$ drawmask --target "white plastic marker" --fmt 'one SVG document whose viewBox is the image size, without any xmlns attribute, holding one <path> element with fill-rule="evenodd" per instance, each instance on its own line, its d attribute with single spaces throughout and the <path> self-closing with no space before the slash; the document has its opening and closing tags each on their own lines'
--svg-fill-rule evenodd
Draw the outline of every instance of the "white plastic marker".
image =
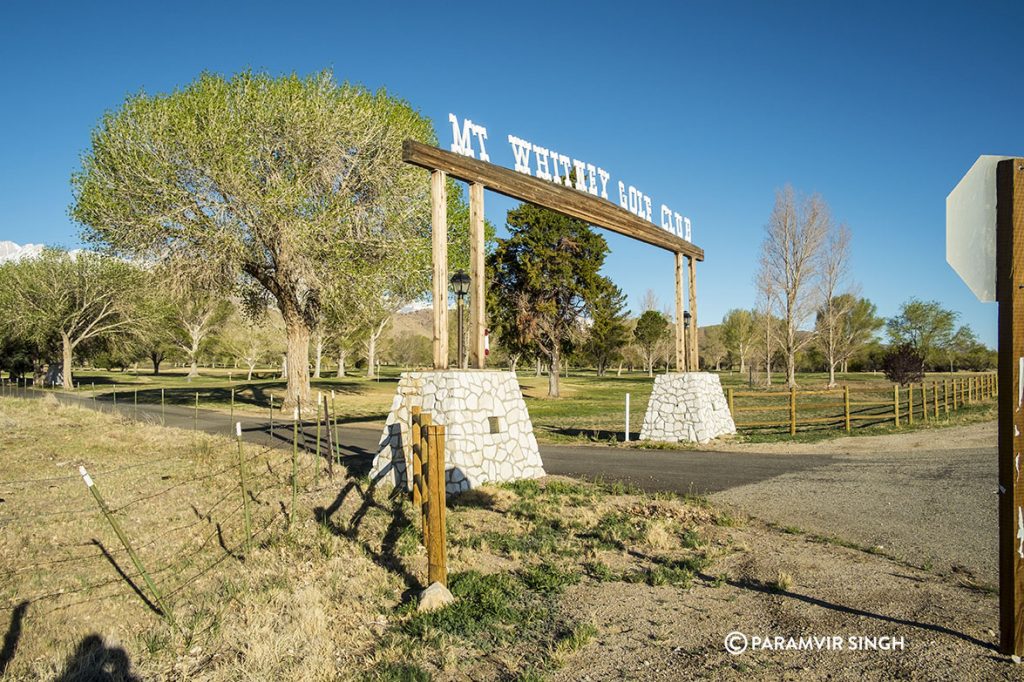
<svg viewBox="0 0 1024 682">
<path fill-rule="evenodd" d="M 624 442 L 629 442 L 630 434 L 630 394 L 626 392 L 625 399 L 625 437 Z"/>
<path fill-rule="evenodd" d="M 83 478 L 86 485 L 90 488 L 94 485 L 93 481 L 87 472 L 84 466 L 80 466 L 79 469 L 80 474 Z"/>
<path fill-rule="evenodd" d="M 236 422 L 236 437 L 241 438 L 241 426 L 240 422 Z"/>
</svg>

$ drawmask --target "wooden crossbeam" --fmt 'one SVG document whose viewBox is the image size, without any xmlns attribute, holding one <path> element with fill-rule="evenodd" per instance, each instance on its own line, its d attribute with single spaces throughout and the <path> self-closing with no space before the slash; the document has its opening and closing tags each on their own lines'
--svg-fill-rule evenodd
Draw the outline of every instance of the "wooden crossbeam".
<svg viewBox="0 0 1024 682">
<path fill-rule="evenodd" d="M 506 196 L 550 209 L 591 224 L 700 261 L 704 260 L 704 250 L 669 231 L 656 226 L 606 199 L 492 164 L 443 150 L 411 140 L 406 140 L 403 145 L 403 161 L 434 171 L 440 171 L 471 184 L 476 183 Z"/>
</svg>

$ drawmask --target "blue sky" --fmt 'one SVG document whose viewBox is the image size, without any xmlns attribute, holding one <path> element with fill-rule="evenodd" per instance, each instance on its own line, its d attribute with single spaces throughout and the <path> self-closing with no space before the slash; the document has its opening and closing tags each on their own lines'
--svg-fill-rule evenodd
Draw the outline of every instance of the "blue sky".
<svg viewBox="0 0 1024 682">
<path fill-rule="evenodd" d="M 777 189 L 789 182 L 801 192 L 819 192 L 853 233 L 853 267 L 862 292 L 889 316 L 909 297 L 938 300 L 959 312 L 989 345 L 995 344 L 995 305 L 978 303 L 945 262 L 945 197 L 979 154 L 1024 154 L 1020 131 L 1024 90 L 1015 69 L 1022 57 L 1011 47 L 1024 19 L 1024 4 L 1017 2 L 925 3 L 780 2 L 749 3 L 401 3 L 4 3 L 0 9 L 0 136 L 0 239 L 75 245 L 78 229 L 68 218 L 69 179 L 100 115 L 137 90 L 160 92 L 188 83 L 203 69 L 228 74 L 250 67 L 275 73 L 333 68 L 337 78 L 385 88 L 407 99 L 434 121 L 442 145 L 450 144 L 449 111 L 488 127 L 492 162 L 512 166 L 507 133 L 592 162 L 693 219 L 693 241 L 707 251 L 698 273 L 700 323 L 717 322 L 729 308 L 753 305 L 753 277 L 764 226 Z M 610 234 L 611 252 L 605 270 L 629 295 L 634 308 L 649 287 L 668 305 L 674 296 L 671 254 Z M 500 226 L 511 201 L 487 194 L 487 216 Z"/>
</svg>

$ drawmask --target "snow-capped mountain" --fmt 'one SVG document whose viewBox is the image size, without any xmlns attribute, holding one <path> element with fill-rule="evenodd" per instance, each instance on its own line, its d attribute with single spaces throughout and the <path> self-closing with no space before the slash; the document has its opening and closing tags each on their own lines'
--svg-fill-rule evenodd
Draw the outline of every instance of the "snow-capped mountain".
<svg viewBox="0 0 1024 682">
<path fill-rule="evenodd" d="M 38 256 L 42 251 L 44 247 L 42 244 L 31 244 L 19 245 L 10 241 L 0 241 L 0 263 L 19 260 L 23 258 Z"/>
</svg>

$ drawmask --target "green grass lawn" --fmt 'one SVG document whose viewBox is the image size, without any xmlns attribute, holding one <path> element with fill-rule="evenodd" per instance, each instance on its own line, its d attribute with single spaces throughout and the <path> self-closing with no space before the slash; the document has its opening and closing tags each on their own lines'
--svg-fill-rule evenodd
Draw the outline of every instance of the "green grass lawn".
<svg viewBox="0 0 1024 682">
<path fill-rule="evenodd" d="M 644 373 L 614 372 L 600 378 L 591 370 L 574 370 L 560 381 L 562 398 L 547 398 L 548 377 L 536 377 L 531 370 L 518 375 L 537 435 L 542 442 L 621 441 L 624 430 L 626 393 L 630 395 L 630 429 L 635 439 L 640 429 L 654 381 Z M 156 375 L 134 371 L 116 372 L 83 369 L 74 374 L 79 390 L 104 401 L 132 402 L 159 404 L 193 406 L 198 393 L 200 408 L 230 410 L 234 388 L 234 410 L 245 413 L 269 412 L 271 398 L 278 407 L 286 387 L 277 369 L 262 369 L 248 382 L 244 371 L 227 368 L 202 368 L 199 377 L 189 380 L 186 368 L 169 368 Z M 329 394 L 334 391 L 334 409 L 342 423 L 382 424 L 393 400 L 401 368 L 383 366 L 380 378 L 371 381 L 361 375 L 312 379 L 313 390 Z M 738 393 L 756 392 L 757 396 L 738 396 L 733 400 L 742 436 L 751 440 L 771 440 L 789 436 L 787 427 L 743 427 L 743 422 L 784 422 L 788 417 L 788 401 L 782 373 L 773 374 L 773 387 L 749 386 L 745 375 L 735 372 L 719 372 L 723 388 Z M 819 419 L 818 423 L 799 425 L 801 436 L 816 438 L 842 435 L 842 392 L 798 397 L 799 419 Z M 892 384 L 880 373 L 852 373 L 836 375 L 838 383 L 851 386 L 852 401 L 892 403 Z M 878 420 L 854 420 L 855 431 L 877 433 L 892 425 L 891 408 L 856 406 L 850 410 L 860 415 L 880 414 Z M 821 391 L 827 384 L 826 373 L 799 374 L 800 391 Z M 928 374 L 926 383 L 969 377 L 970 373 Z M 932 392 L 928 392 L 930 423 L 949 423 L 942 408 L 939 420 L 933 420 Z M 914 396 L 918 424 L 921 416 L 920 393 Z M 901 409 L 905 416 L 909 403 L 904 390 Z M 974 410 L 972 419 L 987 418 L 984 410 Z M 965 410 L 952 420 L 968 415 Z M 757 411 L 739 411 L 753 406 Z"/>
</svg>

